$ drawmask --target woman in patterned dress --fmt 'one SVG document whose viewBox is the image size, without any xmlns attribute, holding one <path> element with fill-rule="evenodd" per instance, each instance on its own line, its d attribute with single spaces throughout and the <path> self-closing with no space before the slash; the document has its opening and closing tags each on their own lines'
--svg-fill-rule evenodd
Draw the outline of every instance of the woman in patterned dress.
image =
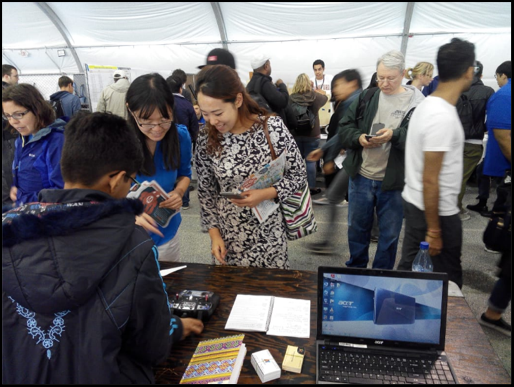
<svg viewBox="0 0 514 387">
<path fill-rule="evenodd" d="M 228 66 L 222 65 L 207 66 L 197 75 L 196 90 L 201 111 L 206 121 L 206 129 L 199 134 L 196 157 L 196 167 L 198 178 L 198 195 L 200 203 L 202 227 L 207 228 L 211 239 L 211 249 L 214 263 L 242 266 L 288 269 L 289 263 L 284 219 L 280 208 L 276 210 L 261 224 L 251 209 L 265 200 L 283 201 L 307 184 L 305 164 L 294 140 L 280 117 L 267 114 L 247 93 L 236 72 Z M 263 189 L 253 189 L 243 192 L 244 199 L 228 199 L 221 196 L 219 192 L 230 191 L 237 187 L 253 173 L 258 171 L 272 160 L 270 149 L 263 130 L 263 122 L 267 122 L 267 127 L 275 153 L 277 157 L 286 149 L 286 170 L 282 179 L 269 188 Z"/>
</svg>

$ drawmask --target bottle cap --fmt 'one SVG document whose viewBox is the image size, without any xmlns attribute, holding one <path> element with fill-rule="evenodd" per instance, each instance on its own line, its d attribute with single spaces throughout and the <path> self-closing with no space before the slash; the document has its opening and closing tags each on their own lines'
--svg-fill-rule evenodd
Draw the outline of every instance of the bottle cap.
<svg viewBox="0 0 514 387">
<path fill-rule="evenodd" d="M 428 250 L 429 248 L 429 243 L 424 241 L 420 243 L 420 249 L 424 250 Z"/>
</svg>

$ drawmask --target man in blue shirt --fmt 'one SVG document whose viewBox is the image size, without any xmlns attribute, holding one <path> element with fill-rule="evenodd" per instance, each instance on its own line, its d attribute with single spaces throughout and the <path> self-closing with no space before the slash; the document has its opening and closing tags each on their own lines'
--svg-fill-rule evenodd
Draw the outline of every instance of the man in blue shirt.
<svg viewBox="0 0 514 387">
<path fill-rule="evenodd" d="M 61 76 L 58 81 L 59 91 L 51 95 L 50 98 L 51 101 L 56 101 L 60 99 L 64 115 L 70 118 L 81 109 L 81 105 L 79 97 L 73 94 L 74 91 L 73 86 L 73 80 L 67 76 Z"/>
<path fill-rule="evenodd" d="M 487 106 L 487 120 L 486 124 L 488 132 L 488 139 L 483 174 L 495 177 L 505 177 L 507 172 L 507 176 L 504 182 L 497 187 L 497 198 L 490 214 L 483 214 L 490 216 L 495 212 L 505 212 L 506 199 L 510 188 L 511 152 L 511 61 L 506 61 L 499 66 L 496 71 L 495 77 L 500 88 L 489 100 Z"/>
</svg>

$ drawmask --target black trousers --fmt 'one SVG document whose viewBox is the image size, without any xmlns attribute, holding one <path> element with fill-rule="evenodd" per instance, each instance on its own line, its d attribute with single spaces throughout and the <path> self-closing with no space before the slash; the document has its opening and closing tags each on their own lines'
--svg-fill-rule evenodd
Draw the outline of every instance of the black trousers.
<svg viewBox="0 0 514 387">
<path fill-rule="evenodd" d="M 435 256 L 431 256 L 434 268 L 434 272 L 444 272 L 448 274 L 449 280 L 454 281 L 461 289 L 463 284 L 462 275 L 461 257 L 462 245 L 462 223 L 458 214 L 450 216 L 440 216 L 439 220 L 441 228 L 441 235 L 443 243 L 443 248 L 440 254 Z M 398 266 L 398 270 L 412 270 L 412 264 L 420 247 L 420 242 L 425 241 L 427 226 L 424 211 L 419 210 L 417 207 L 403 200 L 405 224 L 405 233 L 402 250 L 402 256 Z"/>
</svg>

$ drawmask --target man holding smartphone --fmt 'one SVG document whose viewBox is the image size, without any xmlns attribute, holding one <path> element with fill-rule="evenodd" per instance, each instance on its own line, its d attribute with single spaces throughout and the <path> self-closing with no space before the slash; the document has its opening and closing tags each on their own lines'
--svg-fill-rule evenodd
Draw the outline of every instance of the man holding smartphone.
<svg viewBox="0 0 514 387">
<path fill-rule="evenodd" d="M 369 248 L 374 209 L 376 208 L 380 235 L 372 268 L 393 269 L 396 257 L 398 241 L 402 225 L 403 215 L 401 192 L 404 184 L 404 153 L 407 128 L 412 111 L 425 98 L 417 88 L 401 84 L 405 71 L 405 58 L 401 52 L 393 50 L 380 57 L 377 62 L 377 77 L 378 89 L 374 88 L 364 91 L 350 107 L 339 125 L 339 133 L 342 143 L 348 154 L 343 164 L 350 177 L 348 223 L 348 239 L 351 258 L 345 263 L 349 267 L 367 267 L 369 259 Z"/>
</svg>

